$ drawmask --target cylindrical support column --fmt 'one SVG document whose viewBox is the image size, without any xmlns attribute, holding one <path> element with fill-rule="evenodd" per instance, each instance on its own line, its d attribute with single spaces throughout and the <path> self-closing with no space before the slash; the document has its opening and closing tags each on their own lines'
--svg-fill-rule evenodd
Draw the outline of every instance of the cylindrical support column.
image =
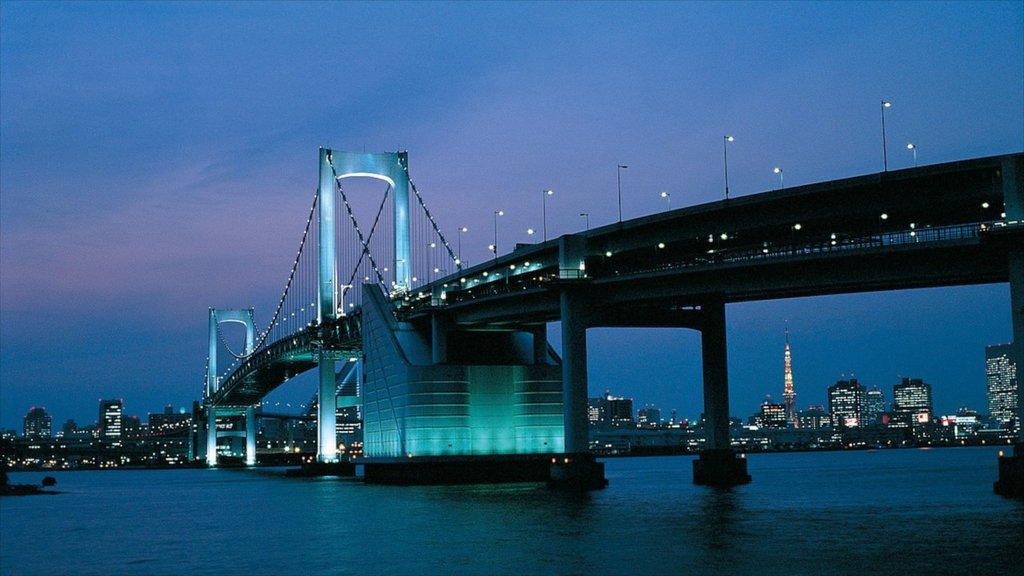
<svg viewBox="0 0 1024 576">
<path fill-rule="evenodd" d="M 442 313 L 436 313 L 431 316 L 432 339 L 432 360 L 434 364 L 442 364 L 448 362 L 448 335 L 450 327 L 450 323 L 448 317 Z"/>
<path fill-rule="evenodd" d="M 702 351 L 706 448 L 711 450 L 730 449 L 728 385 L 726 328 L 725 305 L 721 300 L 702 305 L 703 320 L 701 337 Z"/>
<path fill-rule="evenodd" d="M 256 424 L 255 411 L 254 407 L 250 406 L 246 410 L 245 414 L 246 430 L 246 455 L 245 462 L 247 466 L 256 466 Z"/>
<path fill-rule="evenodd" d="M 1012 241 L 1009 247 L 1009 279 L 1011 302 L 1011 321 L 1013 337 L 1012 352 L 1017 364 L 1018 383 L 1024 373 L 1024 248 L 1019 241 Z M 1007 221 L 1024 221 L 1024 160 L 1019 154 L 1004 158 L 1001 168 L 1004 206 Z M 1018 418 L 1024 423 L 1024 389 L 1018 384 Z M 1024 454 L 1024 425 L 1022 423 L 1018 440 Z"/>
<path fill-rule="evenodd" d="M 206 457 L 207 466 L 214 467 L 217 465 L 217 438 L 216 415 L 216 409 L 212 406 L 206 405 L 207 417 Z"/>
<path fill-rule="evenodd" d="M 531 329 L 533 340 L 533 350 L 534 364 L 546 364 L 548 357 L 547 324 L 542 324 Z"/>
<path fill-rule="evenodd" d="M 587 410 L 588 383 L 585 308 L 581 296 L 565 289 L 561 294 L 560 311 L 562 338 L 562 372 L 564 427 L 564 451 L 568 454 L 582 454 L 589 452 L 589 436 Z"/>
<path fill-rule="evenodd" d="M 317 458 L 319 462 L 331 463 L 337 461 L 336 405 L 337 407 L 335 360 L 329 351 L 321 350 L 319 354 L 319 375 L 320 379 L 318 409 L 318 447 Z"/>
</svg>

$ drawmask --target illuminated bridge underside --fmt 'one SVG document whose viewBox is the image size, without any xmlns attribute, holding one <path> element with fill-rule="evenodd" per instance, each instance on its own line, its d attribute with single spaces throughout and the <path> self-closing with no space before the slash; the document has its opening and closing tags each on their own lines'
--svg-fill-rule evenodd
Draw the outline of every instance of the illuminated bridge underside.
<svg viewBox="0 0 1024 576">
<path fill-rule="evenodd" d="M 238 367 L 222 384 L 214 395 L 207 403 L 213 406 L 251 406 L 255 404 L 277 387 L 289 379 L 318 365 L 318 351 L 323 348 L 336 353 L 338 359 L 361 356 L 360 315 L 350 315 L 325 321 L 321 326 L 312 326 L 264 347 Z"/>
<path fill-rule="evenodd" d="M 885 173 L 771 192 L 662 213 L 531 246 L 437 282 L 419 291 L 407 307 L 408 317 L 414 320 L 442 308 L 454 323 L 464 326 L 558 321 L 560 292 L 576 285 L 588 301 L 588 326 L 688 326 L 694 321 L 688 311 L 713 297 L 735 302 L 871 291 L 1001 282 L 1009 280 L 1009 250 L 1024 241 L 1024 222 L 1005 218 L 1003 170 L 1006 164 L 1021 164 L 1022 155 L 1015 154 Z M 577 272 L 579 261 L 586 273 Z"/>
</svg>

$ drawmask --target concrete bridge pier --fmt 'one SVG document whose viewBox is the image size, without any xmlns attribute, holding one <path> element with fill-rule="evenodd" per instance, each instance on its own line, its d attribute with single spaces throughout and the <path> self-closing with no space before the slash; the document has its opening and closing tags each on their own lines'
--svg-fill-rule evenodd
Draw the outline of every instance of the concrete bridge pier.
<svg viewBox="0 0 1024 576">
<path fill-rule="evenodd" d="M 337 450 L 336 413 L 337 407 L 335 363 L 337 355 L 328 350 L 323 349 L 319 350 L 319 388 L 318 411 L 318 438 L 317 461 L 321 463 L 333 463 L 337 461 Z"/>
<path fill-rule="evenodd" d="M 248 406 L 245 411 L 245 422 L 246 428 L 245 433 L 246 445 L 245 462 L 246 466 L 256 466 L 256 423 L 255 410 L 253 406 Z"/>
<path fill-rule="evenodd" d="M 206 444 L 206 461 L 208 466 L 213 467 L 217 467 L 217 439 L 216 416 L 216 408 L 211 405 L 207 405 L 206 409 L 207 421 Z"/>
<path fill-rule="evenodd" d="M 1011 317 L 1013 337 L 1012 350 L 1017 363 L 1018 389 L 1018 419 L 1021 423 L 1021 432 L 1011 454 L 999 457 L 999 478 L 994 484 L 994 490 L 997 494 L 1024 499 L 1024 398 L 1022 398 L 1020 382 L 1024 373 L 1024 241 L 1024 234 L 1018 233 L 1010 238 L 1009 261 L 1009 282 L 1011 301 Z M 1004 159 L 1002 166 L 1002 176 L 1006 221 L 1024 221 L 1024 160 L 1020 155 Z"/>
<path fill-rule="evenodd" d="M 724 300 L 717 299 L 705 303 L 701 308 L 701 326 L 705 428 L 705 448 L 693 463 L 693 480 L 695 484 L 718 486 L 729 486 L 751 482 L 744 457 L 737 457 L 730 445 L 727 357 L 726 322 Z"/>
<path fill-rule="evenodd" d="M 585 491 L 604 488 L 607 484 L 604 474 L 604 464 L 596 461 L 589 451 L 589 433 L 587 411 L 587 398 L 588 390 L 586 332 L 587 325 L 585 296 L 580 289 L 568 287 L 560 294 L 560 309 L 562 336 L 562 367 L 564 442 L 564 455 L 552 459 L 548 485 L 553 488 Z"/>
</svg>

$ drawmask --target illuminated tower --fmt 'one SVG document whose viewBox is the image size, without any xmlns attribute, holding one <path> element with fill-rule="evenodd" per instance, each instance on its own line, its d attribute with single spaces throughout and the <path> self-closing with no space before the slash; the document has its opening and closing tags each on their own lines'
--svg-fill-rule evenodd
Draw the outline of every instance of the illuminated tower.
<svg viewBox="0 0 1024 576">
<path fill-rule="evenodd" d="M 788 323 L 785 329 L 786 340 L 784 358 L 784 389 L 783 396 L 784 400 L 786 421 L 795 427 L 799 426 L 795 401 L 796 394 L 794 390 L 793 381 L 790 346 L 788 340 Z"/>
</svg>

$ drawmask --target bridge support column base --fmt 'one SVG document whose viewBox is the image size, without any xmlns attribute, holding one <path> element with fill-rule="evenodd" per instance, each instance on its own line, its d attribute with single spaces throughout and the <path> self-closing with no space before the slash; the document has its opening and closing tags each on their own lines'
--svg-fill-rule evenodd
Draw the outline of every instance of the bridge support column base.
<svg viewBox="0 0 1024 576">
<path fill-rule="evenodd" d="M 738 457 L 733 449 L 711 449 L 701 452 L 699 458 L 693 461 L 693 484 L 723 487 L 749 483 L 753 479 L 747 472 L 747 462 L 745 458 Z"/>
<path fill-rule="evenodd" d="M 552 459 L 550 467 L 550 475 L 546 485 L 551 489 L 582 492 L 603 489 L 609 484 L 604 474 L 604 463 L 596 461 L 592 454 L 571 454 Z"/>
<path fill-rule="evenodd" d="M 1024 499 L 1024 443 L 1019 443 L 1014 446 L 1013 454 L 1000 456 L 998 460 L 998 479 L 993 486 L 994 492 L 999 495 L 1012 498 Z"/>
<path fill-rule="evenodd" d="M 543 482 L 548 476 L 550 456 L 544 455 L 527 456 L 424 457 L 408 458 L 377 458 L 363 462 L 364 481 L 369 484 L 412 485 L 446 485 L 533 482 Z"/>
</svg>

